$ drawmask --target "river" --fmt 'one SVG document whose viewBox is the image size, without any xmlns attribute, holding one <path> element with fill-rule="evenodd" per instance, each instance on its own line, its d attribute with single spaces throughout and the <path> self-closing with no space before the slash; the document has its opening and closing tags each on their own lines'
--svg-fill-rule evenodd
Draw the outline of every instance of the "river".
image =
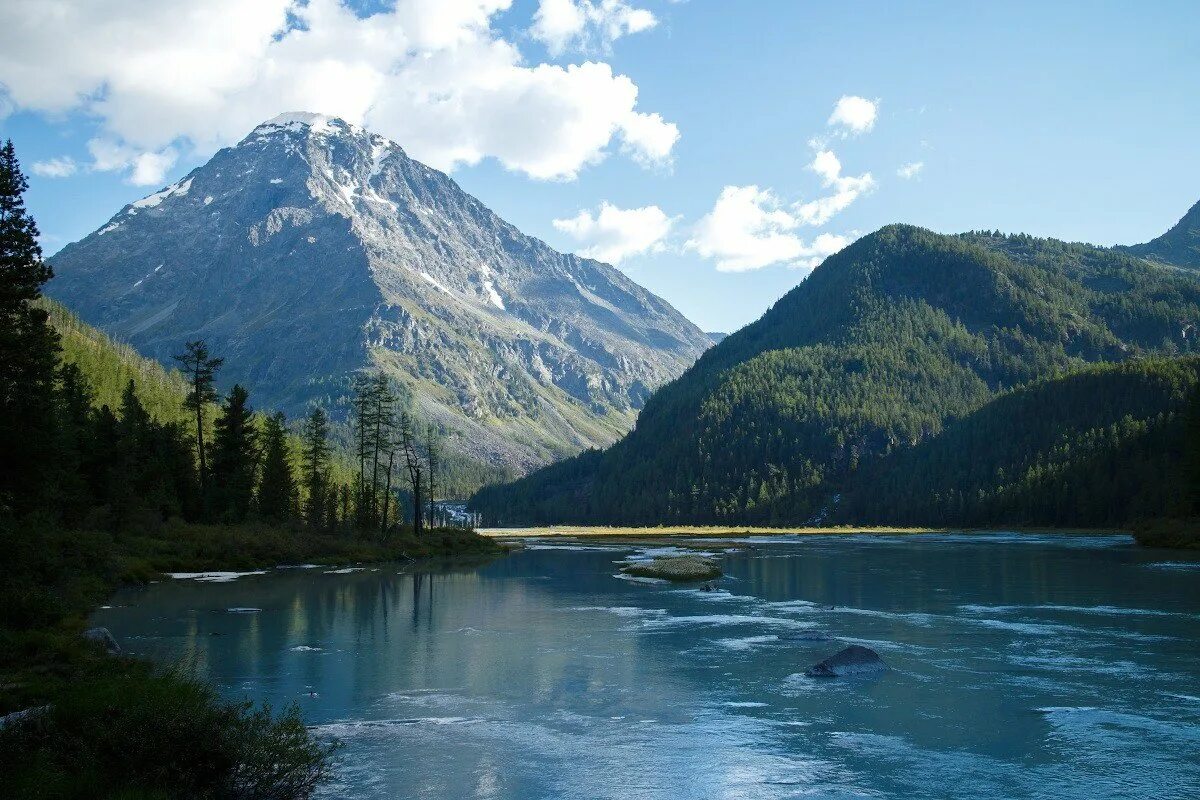
<svg viewBox="0 0 1200 800">
<path fill-rule="evenodd" d="M 316 732 L 344 742 L 330 798 L 796 798 L 1194 798 L 1200 796 L 1200 557 L 1136 548 L 1128 537 L 995 533 L 690 540 L 713 551 L 734 548 L 721 558 L 727 574 L 714 591 L 617 578 L 618 561 L 662 552 L 662 546 L 531 539 L 524 550 L 484 566 L 427 572 L 391 565 L 352 570 L 294 567 L 212 582 L 184 579 L 121 592 L 94 615 L 131 653 L 189 665 L 229 697 L 298 704 Z M 889 670 L 874 678 L 809 679 L 803 670 L 851 642 L 877 649 Z"/>
</svg>

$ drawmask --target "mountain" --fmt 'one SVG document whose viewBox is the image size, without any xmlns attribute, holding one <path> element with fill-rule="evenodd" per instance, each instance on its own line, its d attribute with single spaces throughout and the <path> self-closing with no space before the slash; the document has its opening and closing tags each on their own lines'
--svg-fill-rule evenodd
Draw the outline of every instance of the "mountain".
<svg viewBox="0 0 1200 800">
<path fill-rule="evenodd" d="M 715 344 L 718 344 L 726 338 L 727 338 L 729 334 L 725 332 L 706 332 L 707 337 Z"/>
<path fill-rule="evenodd" d="M 1164 516 L 1186 518 L 1192 510 L 1184 453 L 1186 409 L 1200 382 L 1200 356 L 1171 359 L 1145 358 L 1114 364 L 1093 365 L 1067 375 L 1039 381 L 1003 394 L 914 447 L 897 450 L 854 475 L 826 519 L 832 522 L 868 519 L 879 523 L 945 526 L 983 526 L 996 523 L 1101 527 Z"/>
<path fill-rule="evenodd" d="M 1139 256 L 1185 268 L 1200 269 L 1200 202 L 1197 202 L 1176 225 L 1161 236 L 1149 242 L 1124 248 L 1129 252 Z"/>
<path fill-rule="evenodd" d="M 544 469 L 514 483 L 482 489 L 471 502 L 489 521 L 507 523 L 578 522 L 637 523 L 756 521 L 793 524 L 823 517 L 859 470 L 892 453 L 919 445 L 1017 386 L 1082 369 L 1090 364 L 1199 351 L 1200 283 L 1193 274 L 1148 262 L 1119 251 L 1030 237 L 972 233 L 948 237 L 910 226 L 891 225 L 863 238 L 827 260 L 758 320 L 712 348 L 685 374 L 653 395 L 632 432 L 609 450 L 591 452 Z"/>
<path fill-rule="evenodd" d="M 392 375 L 423 417 L 443 427 L 452 451 L 490 465 L 491 475 L 518 473 L 584 448 L 610 443 L 627 430 L 653 389 L 681 373 L 711 342 L 672 307 L 606 264 L 560 253 L 506 223 L 445 175 L 409 158 L 398 144 L 338 119 L 309 114 L 285 114 L 259 126 L 235 147 L 224 149 L 185 178 L 124 208 L 100 229 L 50 258 L 56 275 L 46 290 L 85 320 L 165 364 L 190 339 L 202 338 L 226 360 L 219 382 L 249 387 L 256 405 L 301 416 L 313 401 L 329 406 L 335 419 L 345 417 L 349 378 L 359 370 L 378 369 Z"/>
</svg>

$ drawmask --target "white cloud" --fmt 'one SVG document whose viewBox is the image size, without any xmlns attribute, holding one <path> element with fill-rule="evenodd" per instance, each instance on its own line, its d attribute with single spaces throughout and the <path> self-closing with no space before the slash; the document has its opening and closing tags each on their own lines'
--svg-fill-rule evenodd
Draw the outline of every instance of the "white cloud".
<svg viewBox="0 0 1200 800">
<path fill-rule="evenodd" d="M 617 265 L 628 256 L 663 250 L 664 242 L 674 222 L 659 207 L 652 205 L 639 208 L 622 209 L 604 201 L 596 214 L 582 209 L 575 217 L 553 220 L 554 227 L 572 238 L 582 246 L 578 255 Z"/>
<path fill-rule="evenodd" d="M 77 163 L 70 156 L 62 156 L 32 163 L 32 170 L 34 174 L 44 177 L 55 178 L 64 178 L 75 174 L 77 170 Z"/>
<path fill-rule="evenodd" d="M 794 207 L 787 207 L 771 190 L 750 186 L 725 186 L 712 210 L 695 225 L 692 236 L 685 244 L 685 248 L 715 261 L 718 270 L 730 272 L 748 271 L 783 262 L 793 267 L 812 268 L 850 242 L 848 238 L 824 232 L 807 243 L 794 232 L 804 221 L 796 212 Z"/>
<path fill-rule="evenodd" d="M 878 106 L 878 100 L 873 101 L 862 97 L 846 95 L 840 98 L 837 102 L 827 124 L 834 127 L 840 128 L 843 136 L 860 134 L 870 131 L 873 127 L 877 118 Z"/>
<path fill-rule="evenodd" d="M 91 139 L 87 146 L 93 160 L 92 169 L 99 171 L 127 171 L 127 182 L 138 186 L 161 185 L 167 172 L 173 167 L 178 158 L 178 153 L 174 148 L 168 147 L 156 152 L 152 150 L 145 151 L 107 139 Z"/>
<path fill-rule="evenodd" d="M 17 108 L 53 114 L 79 110 L 100 120 L 99 138 L 124 154 L 119 160 L 134 180 L 146 181 L 179 151 L 203 154 L 241 138 L 258 123 L 284 111 L 312 111 L 340 116 L 397 140 L 415 157 L 443 170 L 493 157 L 510 169 L 541 179 L 569 179 L 616 148 L 642 163 L 666 163 L 679 133 L 674 125 L 637 107 L 638 86 L 603 62 L 560 65 L 527 63 L 516 46 L 491 26 L 494 16 L 508 9 L 510 0 L 393 0 L 383 11 L 360 17 L 341 0 L 161 0 L 149 4 L 124 0 L 59 0 L 51 9 L 42 0 L 10 0 L 0 5 L 0 98 Z M 645 28 L 644 17 L 618 17 L 620 33 Z"/>
<path fill-rule="evenodd" d="M 924 162 L 919 161 L 906 163 L 899 167 L 896 172 L 898 176 L 904 179 L 911 179 L 915 177 L 924 169 Z"/>
<path fill-rule="evenodd" d="M 794 209 L 798 219 L 807 224 L 815 226 L 823 225 L 849 206 L 862 195 L 871 192 L 877 185 L 870 172 L 857 177 L 841 175 L 842 164 L 835 154 L 828 150 L 821 150 L 816 155 L 809 167 L 820 176 L 824 187 L 834 191 L 830 194 L 805 203 L 797 204 Z"/>
<path fill-rule="evenodd" d="M 533 37 L 543 42 L 552 55 L 557 56 L 570 48 L 607 50 L 611 43 L 622 36 L 647 30 L 656 26 L 658 21 L 650 11 L 633 7 L 623 0 L 540 0 L 530 32 Z"/>
</svg>

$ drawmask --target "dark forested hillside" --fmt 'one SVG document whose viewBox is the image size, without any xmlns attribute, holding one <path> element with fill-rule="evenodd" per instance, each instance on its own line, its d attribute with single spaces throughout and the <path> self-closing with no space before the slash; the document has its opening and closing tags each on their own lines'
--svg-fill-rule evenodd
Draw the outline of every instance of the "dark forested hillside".
<svg viewBox="0 0 1200 800">
<path fill-rule="evenodd" d="M 1030 237 L 980 233 L 947 236 L 899 224 L 883 228 L 833 256 L 757 321 L 707 352 L 692 369 L 652 396 L 632 433 L 607 451 L 590 453 L 547 468 L 513 484 L 485 489 L 476 495 L 473 505 L 493 522 L 746 522 L 799 523 L 817 516 L 858 472 L 883 456 L 916 446 L 1013 388 L 1103 362 L 1118 362 L 1145 355 L 1179 355 L 1198 351 L 1195 325 L 1200 319 L 1200 280 L 1179 270 L 1155 265 L 1124 252 Z"/>
<path fill-rule="evenodd" d="M 1194 503 L 1184 462 L 1186 408 L 1200 378 L 1200 356 L 1173 359 L 1140 359 L 1120 364 L 1096 365 L 1060 378 L 1039 381 L 1004 394 L 915 447 L 898 450 L 857 473 L 827 515 L 830 521 L 870 520 L 878 523 L 977 526 L 999 523 L 1092 526 L 1117 525 L 1164 514 L 1180 519 L 1191 515 Z"/>
</svg>

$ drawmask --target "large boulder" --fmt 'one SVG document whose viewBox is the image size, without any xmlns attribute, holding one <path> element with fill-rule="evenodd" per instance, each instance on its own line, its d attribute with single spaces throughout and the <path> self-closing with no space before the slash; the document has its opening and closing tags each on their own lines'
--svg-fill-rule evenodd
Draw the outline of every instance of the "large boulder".
<svg viewBox="0 0 1200 800">
<path fill-rule="evenodd" d="M 857 645 L 851 645 L 813 666 L 805 673 L 809 677 L 839 677 L 879 673 L 885 670 L 886 666 L 877 652 L 869 648 Z"/>
<path fill-rule="evenodd" d="M 689 554 L 689 555 L 662 557 L 645 562 L 636 562 L 623 567 L 621 571 L 627 574 L 640 577 L 657 578 L 680 582 L 712 580 L 721 576 L 722 572 L 717 562 L 704 556 Z"/>
<path fill-rule="evenodd" d="M 111 655 L 115 655 L 121 652 L 120 646 L 109 630 L 103 627 L 94 627 L 85 631 L 82 635 L 85 640 L 96 643 L 101 646 Z"/>
</svg>

